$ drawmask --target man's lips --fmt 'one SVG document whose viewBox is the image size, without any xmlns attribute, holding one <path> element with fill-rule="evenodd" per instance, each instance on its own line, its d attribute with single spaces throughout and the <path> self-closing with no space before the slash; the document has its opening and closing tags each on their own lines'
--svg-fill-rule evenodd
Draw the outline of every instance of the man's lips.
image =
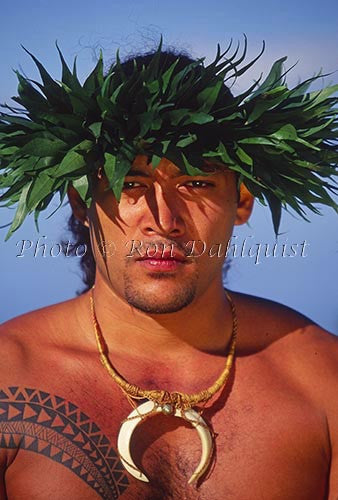
<svg viewBox="0 0 338 500">
<path fill-rule="evenodd" d="M 187 260 L 184 254 L 180 253 L 179 251 L 173 250 L 168 250 L 170 251 L 164 250 L 166 251 L 150 252 L 147 253 L 143 256 L 141 256 L 136 259 L 138 261 L 157 261 L 164 262 L 171 261 L 184 262 Z"/>
<path fill-rule="evenodd" d="M 145 255 L 136 259 L 136 262 L 146 269 L 153 271 L 160 271 L 162 272 L 175 271 L 183 265 L 187 260 L 185 256 L 180 252 L 176 249 L 163 249 L 165 250 L 154 252 L 149 252 Z"/>
<path fill-rule="evenodd" d="M 137 259 L 137 263 L 143 267 L 149 270 L 156 271 L 174 271 L 186 263 L 184 260 L 180 260 L 173 258 L 152 258 L 148 257 L 148 258 Z"/>
</svg>

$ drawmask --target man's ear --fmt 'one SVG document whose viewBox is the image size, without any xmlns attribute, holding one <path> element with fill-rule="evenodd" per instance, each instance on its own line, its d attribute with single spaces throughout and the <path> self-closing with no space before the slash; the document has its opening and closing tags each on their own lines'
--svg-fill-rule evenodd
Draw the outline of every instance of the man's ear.
<svg viewBox="0 0 338 500">
<path fill-rule="evenodd" d="M 254 201 L 254 197 L 248 190 L 243 183 L 240 186 L 239 198 L 237 208 L 235 223 L 235 225 L 239 225 L 243 224 L 247 222 L 252 212 Z"/>
<path fill-rule="evenodd" d="M 87 227 L 89 227 L 89 224 L 87 214 L 87 207 L 85 203 L 84 203 L 76 189 L 70 184 L 68 187 L 67 193 L 72 210 L 75 217 Z"/>
</svg>

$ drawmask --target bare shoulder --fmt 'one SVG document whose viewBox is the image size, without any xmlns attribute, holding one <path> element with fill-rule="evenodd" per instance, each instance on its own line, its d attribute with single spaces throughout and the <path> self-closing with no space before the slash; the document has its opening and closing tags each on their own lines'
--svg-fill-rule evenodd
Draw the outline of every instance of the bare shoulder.
<svg viewBox="0 0 338 500">
<path fill-rule="evenodd" d="M 239 338 L 242 334 L 244 340 L 242 345 L 243 351 L 249 354 L 257 352 L 271 364 L 271 368 L 279 371 L 287 378 L 291 377 L 304 388 L 323 405 L 328 406 L 334 405 L 338 413 L 338 395 L 337 391 L 338 377 L 338 337 L 327 331 L 305 316 L 288 307 L 272 301 L 247 295 L 234 293 L 232 294 L 238 314 L 239 322 Z"/>
<path fill-rule="evenodd" d="M 309 318 L 291 308 L 276 302 L 262 298 L 239 293 L 231 292 L 234 301 L 239 319 L 242 329 L 248 332 L 255 343 L 261 343 L 261 347 L 279 340 L 293 344 L 296 349 L 297 345 L 304 347 L 306 343 L 309 348 L 317 347 L 321 350 L 326 350 L 333 355 L 337 354 L 338 346 L 338 337 L 334 335 L 322 328 Z"/>
<path fill-rule="evenodd" d="M 294 397 L 298 400 L 307 400 L 322 423 L 322 434 L 330 454 L 329 500 L 338 498 L 338 381 L 338 337 L 328 332 L 303 315 L 283 305 L 263 299 L 235 293 L 232 295 L 237 310 L 239 323 L 239 337 L 243 337 L 244 341 L 241 347 L 243 356 L 249 356 L 258 357 L 267 369 L 272 385 L 277 379 L 282 386 L 287 389 L 290 398 Z"/>
<path fill-rule="evenodd" d="M 42 308 L 19 316 L 9 320 L 0 325 L 0 337 L 2 356 L 2 360 L 0 366 L 0 375 L 6 374 L 6 378 L 24 371 L 31 364 L 33 357 L 35 365 L 41 354 L 44 352 L 48 353 L 48 350 L 62 346 L 66 349 L 67 345 L 71 343 L 72 333 L 77 329 L 83 320 L 83 307 L 84 297 L 82 296 L 53 305 Z"/>
</svg>

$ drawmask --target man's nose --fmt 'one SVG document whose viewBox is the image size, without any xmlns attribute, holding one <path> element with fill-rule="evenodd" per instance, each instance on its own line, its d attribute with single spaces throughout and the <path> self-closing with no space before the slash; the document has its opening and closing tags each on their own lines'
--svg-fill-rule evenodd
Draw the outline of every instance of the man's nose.
<svg viewBox="0 0 338 500">
<path fill-rule="evenodd" d="M 185 229 L 185 224 L 182 215 L 182 201 L 179 197 L 174 188 L 166 189 L 162 186 L 160 184 L 154 183 L 152 190 L 146 197 L 147 204 L 146 206 L 141 229 L 144 235 L 150 236 L 155 235 L 168 236 L 177 238 L 184 235 Z"/>
</svg>

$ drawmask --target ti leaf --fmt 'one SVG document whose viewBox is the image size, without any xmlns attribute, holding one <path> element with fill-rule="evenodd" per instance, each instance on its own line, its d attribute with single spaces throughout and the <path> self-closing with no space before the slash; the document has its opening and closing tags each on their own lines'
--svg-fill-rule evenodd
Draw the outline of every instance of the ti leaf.
<svg viewBox="0 0 338 500">
<path fill-rule="evenodd" d="M 6 242 L 10 237 L 22 224 L 25 218 L 29 211 L 26 201 L 28 193 L 32 183 L 32 181 L 28 181 L 22 189 L 16 212 L 13 221 L 7 234 L 5 238 Z"/>
</svg>

